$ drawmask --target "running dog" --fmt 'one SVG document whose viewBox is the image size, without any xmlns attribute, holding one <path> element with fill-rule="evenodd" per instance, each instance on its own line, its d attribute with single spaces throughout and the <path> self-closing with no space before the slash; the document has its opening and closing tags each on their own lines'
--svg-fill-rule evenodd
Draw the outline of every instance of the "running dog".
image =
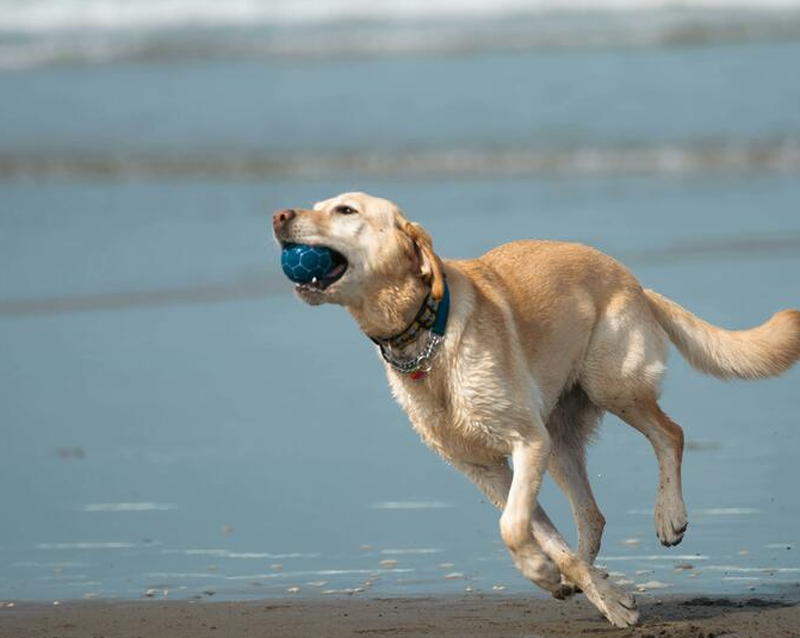
<svg viewBox="0 0 800 638">
<path fill-rule="evenodd" d="M 347 193 L 316 204 L 312 209 L 285 209 L 273 214 L 273 230 L 277 242 L 322 245 L 334 251 L 334 266 L 326 277 L 295 286 L 298 297 L 311 305 L 334 303 L 345 307 L 381 353 L 391 389 L 424 442 L 478 485 L 502 512 L 499 523 L 501 536 L 522 575 L 560 599 L 580 589 L 614 626 L 626 627 L 639 620 L 634 597 L 615 586 L 592 564 L 599 550 L 605 521 L 594 498 L 585 469 L 586 444 L 605 412 L 611 412 L 646 436 L 655 451 L 660 477 L 654 517 L 657 536 L 665 546 L 680 544 L 688 523 L 680 485 L 684 432 L 658 406 L 669 340 L 698 371 L 722 378 L 756 379 L 778 375 L 791 367 L 800 356 L 800 311 L 783 309 L 759 327 L 735 333 L 710 325 L 660 294 L 643 288 L 625 267 L 610 257 L 584 245 L 551 241 L 517 241 L 500 246 L 473 260 L 440 260 L 425 229 L 407 220 L 395 203 L 361 193 Z M 579 535 L 576 551 L 569 547 L 536 500 L 546 470 L 569 499 Z"/>
</svg>

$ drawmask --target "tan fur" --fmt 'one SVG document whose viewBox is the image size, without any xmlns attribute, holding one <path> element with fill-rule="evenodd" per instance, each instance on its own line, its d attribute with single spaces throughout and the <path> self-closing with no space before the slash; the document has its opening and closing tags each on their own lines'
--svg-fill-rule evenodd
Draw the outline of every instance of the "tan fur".
<svg viewBox="0 0 800 638">
<path fill-rule="evenodd" d="M 645 290 L 657 319 L 675 345 L 691 365 L 702 372 L 722 378 L 756 379 L 778 375 L 790 368 L 800 356 L 800 312 L 793 310 L 784 310 L 777 313 L 762 325 L 749 330 L 729 331 L 714 326 L 700 319 L 674 302 L 651 290 Z"/>
<path fill-rule="evenodd" d="M 474 260 L 440 260 L 426 231 L 407 220 L 393 203 L 361 193 L 347 193 L 317 204 L 312 211 L 299 211 L 290 223 L 275 225 L 277 240 L 325 244 L 342 253 L 351 265 L 343 277 L 324 291 L 297 290 L 307 303 L 337 303 L 348 309 L 368 336 L 379 337 L 397 334 L 412 320 L 429 290 L 438 298 L 443 291 L 445 277 L 451 293 L 451 308 L 445 338 L 423 380 L 414 380 L 385 365 L 391 390 L 425 443 L 472 479 L 502 511 L 499 530 L 520 572 L 560 599 L 579 588 L 613 625 L 628 626 L 639 618 L 633 597 L 614 586 L 591 564 L 599 551 L 605 521 L 592 493 L 585 467 L 585 446 L 606 410 L 613 413 L 648 437 L 658 460 L 660 480 L 654 520 L 658 536 L 666 546 L 682 540 L 688 522 L 681 492 L 682 431 L 658 406 L 669 338 L 698 369 L 720 376 L 750 378 L 777 374 L 789 368 L 800 356 L 800 312 L 784 311 L 759 328 L 734 334 L 709 325 L 658 294 L 644 290 L 627 269 L 609 256 L 582 245 L 548 241 L 519 241 L 503 245 Z M 547 469 L 570 500 L 578 531 L 578 551 L 571 550 L 537 502 L 538 490 Z M 413 356 L 424 344 L 416 341 L 395 355 Z M 337 206 L 352 207 L 358 214 L 337 215 Z"/>
</svg>

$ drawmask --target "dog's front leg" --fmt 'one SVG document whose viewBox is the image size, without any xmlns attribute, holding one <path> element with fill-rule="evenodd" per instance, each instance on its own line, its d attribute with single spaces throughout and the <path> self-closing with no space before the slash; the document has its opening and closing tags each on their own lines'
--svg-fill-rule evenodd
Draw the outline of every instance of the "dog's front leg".
<svg viewBox="0 0 800 638">
<path fill-rule="evenodd" d="M 485 493 L 492 503 L 502 511 L 506 510 L 508 498 L 512 483 L 512 472 L 506 460 L 505 459 L 492 464 L 477 464 L 454 461 L 454 466 L 461 471 L 469 478 Z M 522 573 L 538 586 L 548 591 L 556 598 L 563 599 L 572 592 L 567 590 L 562 584 L 561 574 L 556 566 L 541 550 L 535 543 L 531 533 L 529 533 L 530 546 L 526 548 L 524 562 L 521 556 L 514 556 L 515 563 Z"/>
<path fill-rule="evenodd" d="M 508 548 L 516 566 L 524 576 L 557 597 L 563 597 L 560 573 L 538 547 L 532 534 L 532 515 L 544 471 L 547 466 L 550 448 L 550 441 L 546 431 L 542 426 L 541 435 L 517 443 L 512 451 L 513 472 L 507 498 L 500 520 L 500 531 L 502 539 Z"/>
</svg>

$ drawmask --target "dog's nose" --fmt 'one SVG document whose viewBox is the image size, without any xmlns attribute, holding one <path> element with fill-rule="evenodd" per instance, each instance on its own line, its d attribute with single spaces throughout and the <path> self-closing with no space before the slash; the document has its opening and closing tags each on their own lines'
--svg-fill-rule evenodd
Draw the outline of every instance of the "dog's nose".
<svg viewBox="0 0 800 638">
<path fill-rule="evenodd" d="M 276 230 L 283 226 L 290 220 L 296 216 L 296 211 L 292 209 L 283 209 L 274 213 L 273 218 L 273 229 Z"/>
</svg>

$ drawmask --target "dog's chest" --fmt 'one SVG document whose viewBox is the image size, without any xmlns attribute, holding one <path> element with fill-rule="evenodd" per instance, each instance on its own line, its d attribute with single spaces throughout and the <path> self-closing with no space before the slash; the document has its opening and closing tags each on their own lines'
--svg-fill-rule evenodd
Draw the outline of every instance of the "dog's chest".
<svg viewBox="0 0 800 638">
<path fill-rule="evenodd" d="M 389 380 L 395 398 L 408 415 L 413 427 L 419 434 L 424 442 L 447 460 L 478 463 L 509 453 L 512 445 L 509 418 L 513 419 L 513 401 L 501 384 L 493 383 L 491 379 L 464 381 L 453 384 L 453 374 L 446 374 L 418 381 L 390 373 Z"/>
</svg>

